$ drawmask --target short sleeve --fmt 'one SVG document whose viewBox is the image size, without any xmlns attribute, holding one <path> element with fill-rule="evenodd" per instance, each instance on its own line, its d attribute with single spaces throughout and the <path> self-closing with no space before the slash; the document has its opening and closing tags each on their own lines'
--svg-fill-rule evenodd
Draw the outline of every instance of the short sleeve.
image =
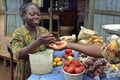
<svg viewBox="0 0 120 80">
<path fill-rule="evenodd" d="M 24 36 L 21 36 L 23 35 L 19 32 L 18 28 L 13 34 L 12 38 L 10 42 L 11 42 L 11 45 L 14 56 L 18 59 L 19 59 L 19 53 L 20 49 L 24 47 L 24 38 L 23 40 Z"/>
</svg>

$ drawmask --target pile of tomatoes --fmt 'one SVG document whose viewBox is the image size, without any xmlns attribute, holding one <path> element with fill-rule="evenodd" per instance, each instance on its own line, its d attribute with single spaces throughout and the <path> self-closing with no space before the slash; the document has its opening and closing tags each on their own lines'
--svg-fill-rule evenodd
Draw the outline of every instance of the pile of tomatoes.
<svg viewBox="0 0 120 80">
<path fill-rule="evenodd" d="M 72 49 L 65 49 L 65 51 L 62 55 L 62 58 L 66 58 L 65 59 L 69 56 L 74 57 L 74 55 Z"/>
<path fill-rule="evenodd" d="M 76 60 L 72 59 L 74 60 L 69 61 L 71 60 L 66 60 L 64 61 L 63 70 L 68 73 L 73 74 L 77 74 L 82 73 L 85 69 L 84 65 L 78 60 Z"/>
</svg>

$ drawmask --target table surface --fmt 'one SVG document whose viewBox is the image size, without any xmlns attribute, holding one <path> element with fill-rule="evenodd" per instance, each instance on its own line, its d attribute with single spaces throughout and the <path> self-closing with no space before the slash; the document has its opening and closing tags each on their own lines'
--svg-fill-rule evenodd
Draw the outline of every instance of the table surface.
<svg viewBox="0 0 120 80">
<path fill-rule="evenodd" d="M 47 74 L 42 75 L 38 74 L 31 74 L 29 78 L 27 79 L 30 80 L 65 80 L 64 75 L 64 73 L 62 71 L 62 66 L 58 66 L 60 67 L 54 67 L 52 72 Z M 60 51 L 55 51 L 53 55 L 56 56 L 61 57 L 62 59 L 62 55 L 64 52 L 64 50 Z M 99 80 L 120 80 L 120 78 L 114 77 L 108 78 L 104 77 Z M 83 80 L 93 80 L 95 79 L 91 78 L 88 76 L 84 74 L 83 76 Z M 74 59 L 77 59 L 78 57 L 78 52 L 76 51 L 72 52 L 74 53 Z"/>
</svg>

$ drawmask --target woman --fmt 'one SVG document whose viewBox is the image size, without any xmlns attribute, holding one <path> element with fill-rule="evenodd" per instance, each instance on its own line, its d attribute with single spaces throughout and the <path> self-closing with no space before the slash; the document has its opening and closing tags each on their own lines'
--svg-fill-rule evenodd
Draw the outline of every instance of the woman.
<svg viewBox="0 0 120 80">
<path fill-rule="evenodd" d="M 39 9 L 37 5 L 32 3 L 30 3 L 22 5 L 20 9 L 21 15 L 22 18 L 25 23 L 25 25 L 23 25 L 14 31 L 13 36 L 11 42 L 13 52 L 17 59 L 17 62 L 15 74 L 15 80 L 26 80 L 30 74 L 31 73 L 30 70 L 30 66 L 28 56 L 28 54 L 32 54 L 39 51 L 45 51 L 48 46 L 48 44 L 52 43 L 56 40 L 54 36 L 53 38 L 53 35 L 49 33 L 47 29 L 44 28 L 39 26 L 40 18 L 40 13 Z M 23 72 L 25 69 L 25 73 Z"/>
</svg>

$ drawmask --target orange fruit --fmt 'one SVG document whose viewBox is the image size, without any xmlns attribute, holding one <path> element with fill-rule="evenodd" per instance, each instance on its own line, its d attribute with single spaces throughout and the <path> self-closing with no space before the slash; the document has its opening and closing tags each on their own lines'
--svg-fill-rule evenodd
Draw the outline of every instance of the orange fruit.
<svg viewBox="0 0 120 80">
<path fill-rule="evenodd" d="M 58 64 L 55 62 L 53 62 L 53 66 L 56 66 Z"/>
<path fill-rule="evenodd" d="M 58 57 L 56 57 L 52 60 L 55 62 L 61 61 L 62 60 Z"/>
<path fill-rule="evenodd" d="M 57 64 L 59 66 L 60 66 L 64 63 L 62 61 L 58 61 Z"/>
</svg>

